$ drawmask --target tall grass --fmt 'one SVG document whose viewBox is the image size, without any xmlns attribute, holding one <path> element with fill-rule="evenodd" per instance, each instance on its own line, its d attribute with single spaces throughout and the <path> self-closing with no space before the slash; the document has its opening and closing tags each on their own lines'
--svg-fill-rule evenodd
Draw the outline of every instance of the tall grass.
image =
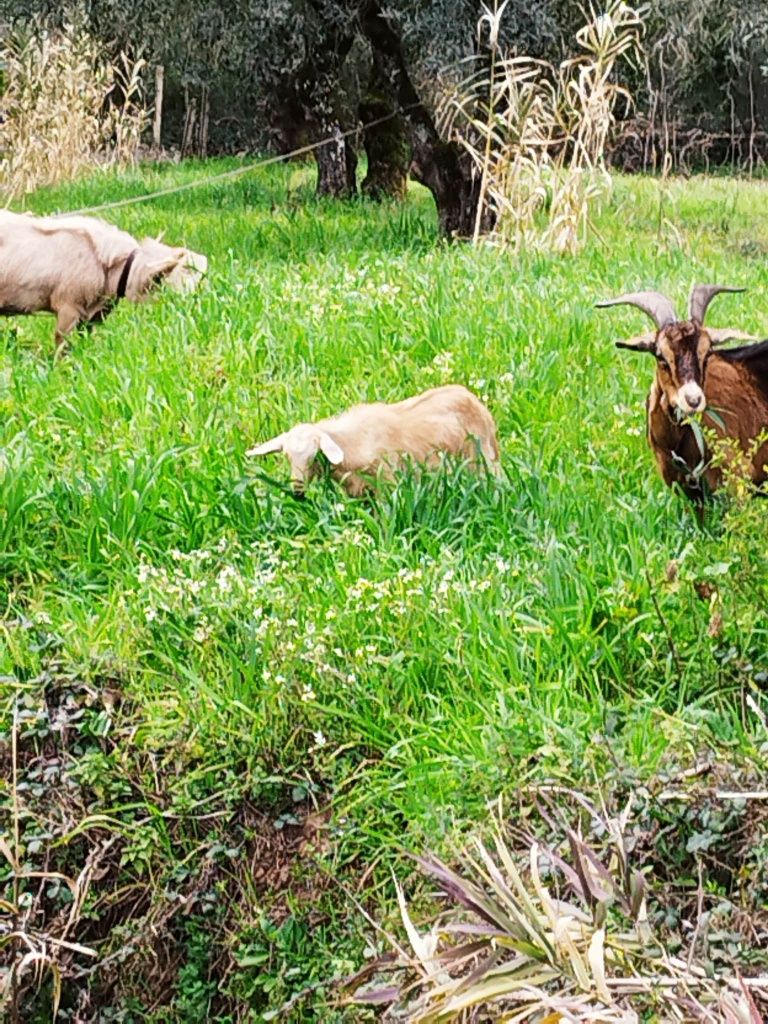
<svg viewBox="0 0 768 1024">
<path fill-rule="evenodd" d="M 482 211 L 487 203 L 495 213 L 494 241 L 515 249 L 539 247 L 557 252 L 573 252 L 584 241 L 592 210 L 610 188 L 610 175 L 605 164 L 605 150 L 618 101 L 631 104 L 631 95 L 617 81 L 617 64 L 638 55 L 643 24 L 640 12 L 620 0 L 614 0 L 603 14 L 591 9 L 588 22 L 575 34 L 578 54 L 556 67 L 544 61 L 517 54 L 505 54 L 499 47 L 499 31 L 508 0 L 483 13 L 477 29 L 487 52 L 481 71 L 472 73 L 445 102 L 443 113 L 444 130 L 457 136 L 474 161 L 481 179 L 481 194 L 474 240 L 479 238 Z"/>
<path fill-rule="evenodd" d="M 0 788 L 8 808 L 13 709 L 18 708 L 20 867 L 78 878 L 92 852 L 114 837 L 68 940 L 97 951 L 99 967 L 73 951 L 59 957 L 64 1007 L 86 992 L 92 1004 L 146 1021 L 257 1020 L 304 991 L 287 1019 L 362 1020 L 361 1012 L 333 1008 L 323 980 L 353 972 L 367 946 L 382 947 L 356 906 L 387 907 L 393 868 L 404 881 L 412 869 L 402 847 L 449 856 L 453 837 L 481 821 L 488 800 L 542 777 L 585 787 L 622 767 L 641 789 L 660 772 L 695 767 L 715 756 L 766 770 L 767 549 L 764 505 L 736 500 L 715 505 L 705 527 L 657 477 L 643 435 L 645 394 L 653 368 L 639 356 L 615 353 L 611 331 L 632 334 L 632 312 L 618 325 L 593 316 L 594 299 L 644 285 L 679 295 L 696 278 L 750 286 L 740 328 L 764 330 L 768 219 L 760 184 L 708 179 L 664 183 L 664 211 L 678 230 L 670 237 L 656 217 L 660 186 L 648 179 L 619 179 L 585 246 L 573 257 L 437 245 L 431 197 L 415 187 L 402 209 L 314 201 L 309 168 L 291 165 L 120 210 L 117 223 L 137 235 L 165 232 L 211 258 L 207 284 L 191 297 L 164 293 L 142 306 L 119 306 L 102 325 L 76 336 L 67 360 L 51 363 L 47 316 L 0 322 Z M 303 504 L 286 495 L 283 462 L 250 463 L 243 452 L 258 439 L 361 400 L 392 400 L 453 379 L 484 395 L 498 422 L 505 478 L 499 485 L 452 470 L 435 478 L 407 479 L 372 502 L 351 500 L 322 480 Z M 34 212 L 83 207 L 206 175 L 217 163 L 112 172 L 32 196 Z M 30 933 L 67 917 L 67 885 L 42 894 Z M 51 1002 L 26 976 L 27 1020 Z M 664 836 L 689 822 L 682 810 Z M 704 901 L 719 897 L 715 874 Z"/>
<path fill-rule="evenodd" d="M 103 53 L 103 47 L 83 29 L 69 22 L 59 29 L 48 28 L 43 20 L 6 35 L 0 43 L 0 65 L 3 69 L 3 122 L 0 126 L 0 195 L 12 200 L 41 187 L 72 179 L 95 165 L 107 167 L 133 162 L 147 121 L 141 76 L 145 61 L 131 59 L 123 52 L 113 59 Z M 121 96 L 115 103 L 116 90 Z"/>
</svg>

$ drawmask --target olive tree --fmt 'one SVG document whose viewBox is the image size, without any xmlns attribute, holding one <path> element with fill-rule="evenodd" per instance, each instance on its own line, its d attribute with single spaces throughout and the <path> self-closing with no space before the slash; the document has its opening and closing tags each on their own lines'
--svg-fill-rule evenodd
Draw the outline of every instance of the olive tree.
<svg viewBox="0 0 768 1024">
<path fill-rule="evenodd" d="M 471 68 L 488 57 L 477 25 L 487 8 L 480 0 L 228 0 L 227 4 L 204 0 L 84 0 L 78 14 L 106 45 L 127 51 L 165 69 L 166 97 L 164 141 L 179 145 L 194 136 L 191 151 L 202 153 L 268 146 L 284 152 L 324 141 L 313 153 L 318 167 L 317 192 L 338 197 L 356 192 L 356 153 L 360 141 L 368 157 L 362 191 L 371 197 L 403 196 L 409 172 L 432 190 L 445 234 L 464 234 L 475 219 L 477 192 L 470 165 L 439 117 L 440 102 Z M 760 149 L 768 116 L 768 9 L 762 0 L 649 0 L 646 21 L 647 69 L 638 68 L 632 90 L 654 138 L 690 129 L 724 141 L 727 157 L 753 157 Z M 581 7 L 570 0 L 507 0 L 501 22 L 502 48 L 555 61 L 572 50 L 573 34 L 582 20 Z M 0 24 L 34 15 L 60 19 L 70 15 L 55 0 L 0 0 Z"/>
</svg>

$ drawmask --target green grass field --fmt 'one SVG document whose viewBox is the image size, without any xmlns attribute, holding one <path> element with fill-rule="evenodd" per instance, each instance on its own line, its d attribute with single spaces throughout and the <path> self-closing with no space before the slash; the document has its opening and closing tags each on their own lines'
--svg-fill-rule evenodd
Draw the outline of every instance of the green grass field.
<svg viewBox="0 0 768 1024">
<path fill-rule="evenodd" d="M 356 903 L 397 930 L 390 868 L 409 881 L 415 874 L 405 850 L 449 854 L 460 836 L 485 826 L 488 801 L 550 779 L 593 792 L 618 765 L 642 787 L 664 770 L 713 756 L 763 772 L 767 754 L 768 533 L 763 502 L 720 499 L 700 528 L 688 504 L 659 480 L 644 438 L 644 403 L 653 370 L 650 358 L 614 350 L 614 339 L 646 329 L 638 311 L 594 311 L 594 301 L 647 286 L 683 300 L 693 280 L 745 285 L 749 295 L 716 299 L 711 322 L 768 334 L 768 188 L 765 183 L 712 178 L 673 182 L 620 178 L 581 255 L 567 258 L 437 244 L 432 198 L 416 187 L 403 207 L 317 202 L 309 167 L 276 168 L 104 215 L 136 235 L 159 232 L 209 256 L 209 279 L 195 296 L 162 295 L 138 307 L 123 303 L 104 324 L 75 338 L 68 358 L 53 362 L 53 318 L 22 318 L 0 322 L 0 670 L 6 741 L 18 701 L 21 827 L 27 864 L 77 875 L 91 849 L 109 841 L 110 884 L 94 882 L 73 939 L 107 952 L 131 945 L 119 972 L 93 976 L 129 1021 L 260 1020 L 306 986 L 359 967 L 366 944 L 383 946 Z M 397 399 L 449 380 L 465 383 L 485 398 L 498 423 L 505 479 L 499 484 L 452 470 L 428 479 L 407 479 L 375 501 L 353 501 L 322 480 L 302 504 L 285 493 L 287 466 L 281 459 L 247 460 L 245 449 L 299 421 L 324 416 L 358 401 Z M 230 167 L 216 161 L 102 177 L 29 197 L 35 213 L 85 207 Z M 285 1019 L 336 1020 L 320 988 Z M 310 811 L 316 849 L 311 855 L 295 838 Z M 165 957 L 150 953 L 154 926 L 164 937 Z"/>
</svg>

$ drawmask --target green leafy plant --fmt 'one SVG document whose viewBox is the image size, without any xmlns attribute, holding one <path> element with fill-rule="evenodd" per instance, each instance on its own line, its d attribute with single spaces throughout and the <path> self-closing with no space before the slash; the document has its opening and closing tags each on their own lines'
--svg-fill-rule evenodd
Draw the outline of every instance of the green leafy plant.
<svg viewBox="0 0 768 1024">
<path fill-rule="evenodd" d="M 4 892 L 11 898 L 0 898 L 0 951 L 4 952 L 5 966 L 0 971 L 0 1012 L 5 1012 L 14 1024 L 21 1020 L 20 1007 L 27 1001 L 29 992 L 41 988 L 46 975 L 50 977 L 52 989 L 51 999 L 53 1020 L 57 1017 L 62 988 L 61 957 L 74 954 L 95 958 L 94 950 L 77 942 L 74 937 L 96 864 L 95 857 L 86 864 L 76 879 L 53 870 L 37 870 L 26 862 L 20 831 L 20 807 L 17 767 L 18 716 L 15 710 L 10 735 L 12 776 L 10 781 L 11 831 L 0 835 L 0 850 L 6 870 L 0 872 Z M 64 907 L 53 928 L 40 924 L 42 902 L 65 894 Z M 27 840 L 25 852 L 36 852 L 41 843 Z"/>
</svg>

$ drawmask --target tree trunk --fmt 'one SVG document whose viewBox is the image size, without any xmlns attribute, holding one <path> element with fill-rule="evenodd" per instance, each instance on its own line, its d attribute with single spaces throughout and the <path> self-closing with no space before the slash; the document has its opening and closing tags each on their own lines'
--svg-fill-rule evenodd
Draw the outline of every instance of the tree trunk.
<svg viewBox="0 0 768 1024">
<path fill-rule="evenodd" d="M 310 128 L 311 142 L 323 142 L 314 152 L 318 170 L 316 194 L 340 198 L 350 197 L 356 194 L 356 171 L 357 159 L 352 138 L 348 133 L 355 125 L 345 108 L 340 82 L 341 71 L 354 39 L 354 27 L 347 19 L 343 24 L 329 17 L 325 0 L 309 0 L 308 9 L 314 12 L 314 19 L 303 64 L 297 74 L 288 85 L 289 105 L 301 111 Z"/>
<path fill-rule="evenodd" d="M 365 0 L 360 13 L 361 28 L 379 61 L 382 74 L 409 125 L 413 159 L 411 173 L 415 179 L 430 189 L 436 203 L 441 234 L 449 238 L 472 237 L 480 191 L 480 179 L 474 173 L 470 158 L 457 143 L 442 141 L 429 112 L 421 101 L 410 79 L 399 35 L 382 10 L 379 0 Z M 481 230 L 486 231 L 492 227 L 493 217 L 490 210 L 484 209 L 481 219 Z"/>
<path fill-rule="evenodd" d="M 344 137 L 341 125 L 337 122 L 332 125 L 322 121 L 319 131 L 320 138 L 325 139 L 333 137 L 333 141 L 320 146 L 314 150 L 318 171 L 316 190 L 317 196 L 329 196 L 335 198 L 348 198 L 356 194 L 356 176 L 357 156 L 348 139 Z"/>
<path fill-rule="evenodd" d="M 307 118 L 307 113 L 298 99 L 293 83 L 289 86 L 284 83 L 276 92 L 274 100 L 266 107 L 265 114 L 276 151 L 281 154 L 288 154 L 309 144 L 315 136 L 315 125 Z"/>
<path fill-rule="evenodd" d="M 368 166 L 367 174 L 361 185 L 362 193 L 375 200 L 385 198 L 404 199 L 412 155 L 407 123 L 403 116 L 397 112 L 397 102 L 393 95 L 377 52 L 373 50 L 373 66 L 366 94 L 360 104 L 359 115 L 363 125 L 363 134 Z"/>
<path fill-rule="evenodd" d="M 197 119 L 197 101 L 195 97 L 190 97 L 187 89 L 185 86 L 185 115 L 181 146 L 181 157 L 188 156 L 192 149 L 196 123 Z"/>
<path fill-rule="evenodd" d="M 480 187 L 480 176 L 475 174 L 471 161 L 456 143 L 426 138 L 422 135 L 421 139 L 414 144 L 414 157 L 410 170 L 413 177 L 431 191 L 437 207 L 440 234 L 452 239 L 471 238 L 474 233 Z M 490 211 L 486 209 L 481 218 L 481 232 L 487 232 L 492 227 L 493 221 Z"/>
<path fill-rule="evenodd" d="M 310 85 L 299 79 L 283 82 L 269 110 L 270 127 L 274 134 L 278 151 L 284 153 L 328 139 L 332 140 L 312 150 L 318 170 L 316 194 L 340 198 L 350 197 L 355 194 L 357 157 L 353 146 L 349 144 L 341 121 L 334 118 L 334 110 L 331 101 L 321 103 L 310 75 Z"/>
</svg>

